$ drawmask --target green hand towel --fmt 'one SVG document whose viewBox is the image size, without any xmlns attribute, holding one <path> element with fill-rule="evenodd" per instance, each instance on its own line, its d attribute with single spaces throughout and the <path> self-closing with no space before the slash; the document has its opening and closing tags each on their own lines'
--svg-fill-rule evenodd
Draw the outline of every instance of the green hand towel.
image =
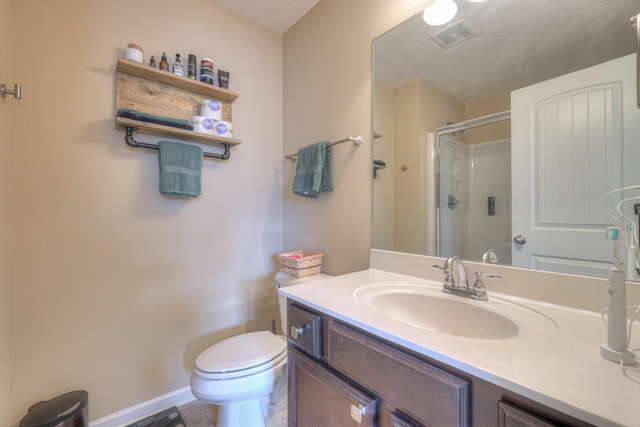
<svg viewBox="0 0 640 427">
<path fill-rule="evenodd" d="M 197 146 L 165 141 L 158 141 L 159 150 L 160 188 L 160 193 L 167 196 L 195 198 L 201 194 L 201 177 L 203 153 L 203 149 Z"/>
<path fill-rule="evenodd" d="M 292 190 L 294 194 L 304 197 L 317 199 L 321 191 L 333 191 L 332 170 L 332 149 L 327 147 L 328 141 L 323 141 L 300 149 L 297 158 L 296 174 L 294 180 Z"/>
</svg>

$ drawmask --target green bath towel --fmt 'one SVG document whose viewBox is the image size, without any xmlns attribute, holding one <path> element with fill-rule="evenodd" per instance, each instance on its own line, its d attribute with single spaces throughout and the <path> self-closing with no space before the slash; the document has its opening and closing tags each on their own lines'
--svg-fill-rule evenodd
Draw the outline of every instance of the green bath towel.
<svg viewBox="0 0 640 427">
<path fill-rule="evenodd" d="M 304 197 L 317 199 L 321 191 L 333 191 L 332 170 L 332 149 L 327 147 L 328 141 L 323 141 L 300 149 L 297 158 L 296 174 L 294 180 L 292 190 L 294 194 Z"/>
<path fill-rule="evenodd" d="M 160 193 L 166 196 L 195 198 L 201 194 L 201 177 L 203 153 L 203 149 L 197 146 L 165 141 L 158 141 L 159 150 L 160 188 Z"/>
</svg>

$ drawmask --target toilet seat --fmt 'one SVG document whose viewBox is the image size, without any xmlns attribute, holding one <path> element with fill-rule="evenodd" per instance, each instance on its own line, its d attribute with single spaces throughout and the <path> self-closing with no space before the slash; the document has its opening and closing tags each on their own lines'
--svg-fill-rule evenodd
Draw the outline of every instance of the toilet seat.
<svg viewBox="0 0 640 427">
<path fill-rule="evenodd" d="M 229 379 L 242 377 L 255 374 L 271 368 L 286 358 L 287 343 L 283 339 L 267 331 L 261 331 L 238 335 L 219 342 L 206 350 L 196 359 L 195 370 L 198 376 L 207 379 Z"/>
</svg>

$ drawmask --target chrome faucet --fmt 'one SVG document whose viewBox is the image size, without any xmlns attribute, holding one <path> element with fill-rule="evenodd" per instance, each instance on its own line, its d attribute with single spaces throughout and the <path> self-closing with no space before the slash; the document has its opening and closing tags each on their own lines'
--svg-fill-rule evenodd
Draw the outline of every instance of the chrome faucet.
<svg viewBox="0 0 640 427">
<path fill-rule="evenodd" d="M 444 272 L 445 276 L 442 291 L 448 293 L 455 295 L 484 301 L 488 300 L 483 278 L 501 278 L 501 276 L 494 274 L 486 274 L 479 272 L 475 272 L 476 280 L 471 288 L 468 284 L 468 268 L 458 256 L 452 256 L 447 259 L 443 267 L 436 265 L 432 266 Z M 457 283 L 453 276 L 454 266 L 457 270 L 457 276 L 458 280 Z"/>
<path fill-rule="evenodd" d="M 499 260 L 498 256 L 495 250 L 491 249 L 489 249 L 483 254 L 482 259 L 482 263 L 488 263 L 489 260 L 492 263 L 497 263 Z"/>
</svg>

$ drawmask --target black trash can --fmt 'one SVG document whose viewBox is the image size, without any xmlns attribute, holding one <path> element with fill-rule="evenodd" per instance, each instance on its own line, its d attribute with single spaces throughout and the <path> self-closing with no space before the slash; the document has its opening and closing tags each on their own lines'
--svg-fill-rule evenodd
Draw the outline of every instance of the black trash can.
<svg viewBox="0 0 640 427">
<path fill-rule="evenodd" d="M 67 393 L 50 400 L 36 403 L 29 408 L 28 413 L 20 422 L 20 427 L 89 427 L 88 412 L 88 392 L 80 390 Z"/>
</svg>

